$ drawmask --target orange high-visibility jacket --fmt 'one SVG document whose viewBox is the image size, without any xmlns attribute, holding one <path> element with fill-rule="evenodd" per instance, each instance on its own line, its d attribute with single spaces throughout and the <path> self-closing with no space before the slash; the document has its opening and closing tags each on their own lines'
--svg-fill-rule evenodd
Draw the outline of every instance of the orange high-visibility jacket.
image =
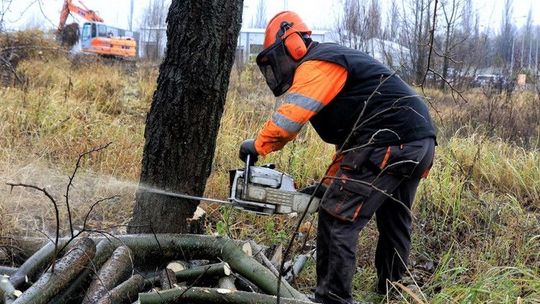
<svg viewBox="0 0 540 304">
<path fill-rule="evenodd" d="M 326 61 L 316 60 L 310 60 L 304 62 L 296 69 L 293 82 L 291 87 L 284 96 L 284 102 L 266 123 L 264 127 L 259 133 L 255 141 L 255 147 L 259 155 L 264 156 L 271 152 L 281 149 L 289 141 L 295 138 L 302 126 L 321 110 L 325 106 L 330 103 L 343 88 L 347 79 L 347 70 L 343 67 L 337 64 Z"/>
</svg>

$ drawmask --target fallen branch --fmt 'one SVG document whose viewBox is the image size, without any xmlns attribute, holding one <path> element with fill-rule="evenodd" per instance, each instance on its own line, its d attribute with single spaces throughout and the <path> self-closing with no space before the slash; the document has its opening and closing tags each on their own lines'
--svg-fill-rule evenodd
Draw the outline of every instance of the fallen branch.
<svg viewBox="0 0 540 304">
<path fill-rule="evenodd" d="M 159 282 L 160 280 L 162 290 L 169 289 L 173 288 L 176 283 L 177 285 L 177 280 L 175 274 L 175 272 L 167 268 L 166 268 L 161 271 L 159 278 Z"/>
<path fill-rule="evenodd" d="M 115 304 L 132 303 L 136 301 L 139 293 L 144 287 L 144 279 L 141 275 L 136 274 L 130 278 L 119 285 L 107 293 L 107 295 L 100 299 L 96 304 Z"/>
<path fill-rule="evenodd" d="M 296 259 L 295 259 L 290 271 L 285 275 L 285 280 L 289 282 L 291 282 L 295 280 L 303 269 L 307 261 L 309 256 L 304 254 L 300 254 L 302 255 L 298 255 Z"/>
<path fill-rule="evenodd" d="M 230 267 L 228 263 L 223 262 L 221 263 L 213 264 L 191 268 L 175 273 L 176 279 L 180 282 L 191 281 L 203 277 L 218 277 L 229 276 L 232 272 Z"/>
<path fill-rule="evenodd" d="M 15 304 L 45 304 L 63 289 L 67 287 L 72 281 L 88 264 L 95 254 L 95 244 L 90 238 L 83 238 L 76 241 L 72 248 L 56 263 L 56 269 L 53 274 L 51 267 L 27 290 L 13 303 Z"/>
<path fill-rule="evenodd" d="M 36 273 L 45 267 L 49 263 L 50 263 L 55 254 L 55 244 L 48 241 L 41 249 L 36 252 L 20 266 L 16 272 L 11 275 L 10 280 L 11 284 L 16 288 L 21 287 L 28 280 L 32 280 Z"/>
<path fill-rule="evenodd" d="M 2 276 L 0 279 L 0 302 L 7 304 L 11 304 L 16 299 L 17 293 L 17 292 L 21 293 L 15 289 L 6 276 Z"/>
<path fill-rule="evenodd" d="M 17 272 L 18 268 L 15 268 L 7 266 L 0 266 L 0 275 L 5 275 L 10 276 Z"/>
<path fill-rule="evenodd" d="M 260 287 L 265 293 L 275 295 L 277 292 L 277 280 L 272 272 L 251 257 L 246 256 L 242 250 L 235 245 L 234 241 L 224 238 L 201 235 L 193 235 L 185 234 L 181 235 L 171 234 L 142 234 L 138 235 L 120 235 L 108 240 L 117 246 L 126 245 L 131 249 L 134 255 L 134 259 L 139 263 L 145 263 L 149 264 L 158 262 L 155 257 L 158 256 L 169 260 L 198 258 L 201 259 L 214 259 L 219 258 L 230 265 L 232 269 Z M 306 296 L 293 288 L 282 278 L 282 288 L 280 290 L 281 297 L 305 300 Z M 99 240 L 106 239 L 103 237 L 93 238 Z"/>
<path fill-rule="evenodd" d="M 128 277 L 132 273 L 133 269 L 132 257 L 131 250 L 125 246 L 120 246 L 114 251 L 112 255 L 105 263 L 90 285 L 87 291 L 84 299 L 82 303 L 85 304 L 95 303 L 103 297 L 112 289 Z"/>
<path fill-rule="evenodd" d="M 118 236 L 116 241 L 124 244 L 130 248 L 135 253 L 137 261 L 155 260 L 155 256 L 162 256 L 172 259 L 184 258 L 181 254 L 188 254 L 203 258 L 215 259 L 219 257 L 230 265 L 232 269 L 242 275 L 262 289 L 265 293 L 272 294 L 277 294 L 277 281 L 273 274 L 266 268 L 251 257 L 246 256 L 242 250 L 230 239 L 200 235 L 152 234 L 142 234 L 138 235 L 128 235 Z M 307 299 L 305 295 L 299 292 L 292 287 L 284 280 L 282 280 L 281 296 L 286 298 Z M 161 246 L 161 251 L 157 244 L 157 240 Z"/>
<path fill-rule="evenodd" d="M 202 266 L 195 267 L 179 271 L 174 273 L 175 278 L 177 282 L 183 282 L 192 281 L 203 278 L 212 277 L 218 277 L 229 276 L 232 272 L 230 267 L 228 263 L 224 262 Z M 154 285 L 162 280 L 161 275 L 152 277 L 146 280 L 146 285 Z"/>
<path fill-rule="evenodd" d="M 191 303 L 223 303 L 246 304 L 258 303 L 259 304 L 275 304 L 277 299 L 275 296 L 239 291 L 232 291 L 228 289 L 219 289 L 195 287 L 190 288 L 180 287 L 159 292 L 143 293 L 139 293 L 139 304 L 155 304 L 178 303 L 188 302 Z M 282 299 L 280 303 L 287 304 L 306 304 L 311 302 L 292 299 Z"/>
<path fill-rule="evenodd" d="M 105 240 L 101 240 L 96 247 L 96 253 L 89 266 L 85 268 L 69 286 L 51 300 L 50 303 L 61 304 L 69 303 L 74 300 L 81 300 L 90 283 L 92 274 L 97 272 L 109 258 L 112 254 L 115 248 L 111 243 Z"/>
<path fill-rule="evenodd" d="M 235 283 L 236 287 L 237 285 L 237 290 L 258 293 L 264 293 L 259 287 L 241 275 L 237 274 L 234 274 L 235 278 L 236 278 Z"/>
<path fill-rule="evenodd" d="M 279 277 L 279 273 L 275 266 L 274 265 L 268 258 L 264 253 L 264 252 L 261 246 L 256 243 L 256 242 L 252 240 L 251 239 L 250 244 L 253 250 L 254 256 L 255 259 L 265 266 L 277 277 Z"/>
<path fill-rule="evenodd" d="M 221 277 L 218 281 L 218 284 L 219 288 L 224 289 L 228 289 L 234 291 L 238 290 L 237 289 L 236 286 L 234 282 L 235 281 L 234 277 L 230 276 L 223 276 L 225 277 Z"/>
</svg>

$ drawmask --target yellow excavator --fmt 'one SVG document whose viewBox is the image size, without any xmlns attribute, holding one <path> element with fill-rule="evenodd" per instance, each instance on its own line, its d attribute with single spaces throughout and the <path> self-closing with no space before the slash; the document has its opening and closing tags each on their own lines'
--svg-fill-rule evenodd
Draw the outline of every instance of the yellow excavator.
<svg viewBox="0 0 540 304">
<path fill-rule="evenodd" d="M 80 41 L 82 52 L 97 54 L 106 57 L 129 59 L 136 57 L 137 51 L 137 46 L 136 41 L 129 31 L 106 25 L 103 19 L 94 11 L 87 8 L 80 0 L 78 5 L 74 4 L 72 0 L 65 0 L 61 11 L 60 20 L 57 33 L 63 45 L 72 45 Z M 88 21 L 83 24 L 81 32 L 76 23 L 65 26 L 70 13 L 76 14 Z"/>
</svg>

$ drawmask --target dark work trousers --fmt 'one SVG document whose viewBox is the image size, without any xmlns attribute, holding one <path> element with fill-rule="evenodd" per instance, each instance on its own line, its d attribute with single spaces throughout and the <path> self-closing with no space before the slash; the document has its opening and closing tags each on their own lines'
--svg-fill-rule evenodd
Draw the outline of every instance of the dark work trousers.
<svg viewBox="0 0 540 304">
<path fill-rule="evenodd" d="M 321 203 L 319 214 L 317 241 L 317 283 L 315 299 L 322 303 L 352 303 L 352 279 L 356 269 L 356 252 L 359 233 L 375 213 L 379 236 L 376 252 L 375 263 L 378 276 L 378 292 L 386 292 L 387 281 L 398 281 L 405 271 L 410 250 L 412 221 L 410 211 L 420 179 L 429 169 L 433 161 L 435 141 L 431 137 L 421 140 L 397 146 L 364 149 L 360 151 L 351 151 L 344 155 L 340 168 L 325 194 Z"/>
</svg>

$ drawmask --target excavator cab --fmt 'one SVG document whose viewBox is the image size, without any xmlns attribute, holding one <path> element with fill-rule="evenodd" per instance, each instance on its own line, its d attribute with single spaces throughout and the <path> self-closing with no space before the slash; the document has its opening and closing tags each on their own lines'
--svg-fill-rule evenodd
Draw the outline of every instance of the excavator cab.
<svg viewBox="0 0 540 304">
<path fill-rule="evenodd" d="M 81 47 L 83 52 L 93 53 L 108 57 L 132 58 L 136 57 L 136 42 L 132 36 L 124 30 L 108 26 L 105 24 L 97 22 L 85 22 L 82 28 L 81 39 Z"/>
</svg>

